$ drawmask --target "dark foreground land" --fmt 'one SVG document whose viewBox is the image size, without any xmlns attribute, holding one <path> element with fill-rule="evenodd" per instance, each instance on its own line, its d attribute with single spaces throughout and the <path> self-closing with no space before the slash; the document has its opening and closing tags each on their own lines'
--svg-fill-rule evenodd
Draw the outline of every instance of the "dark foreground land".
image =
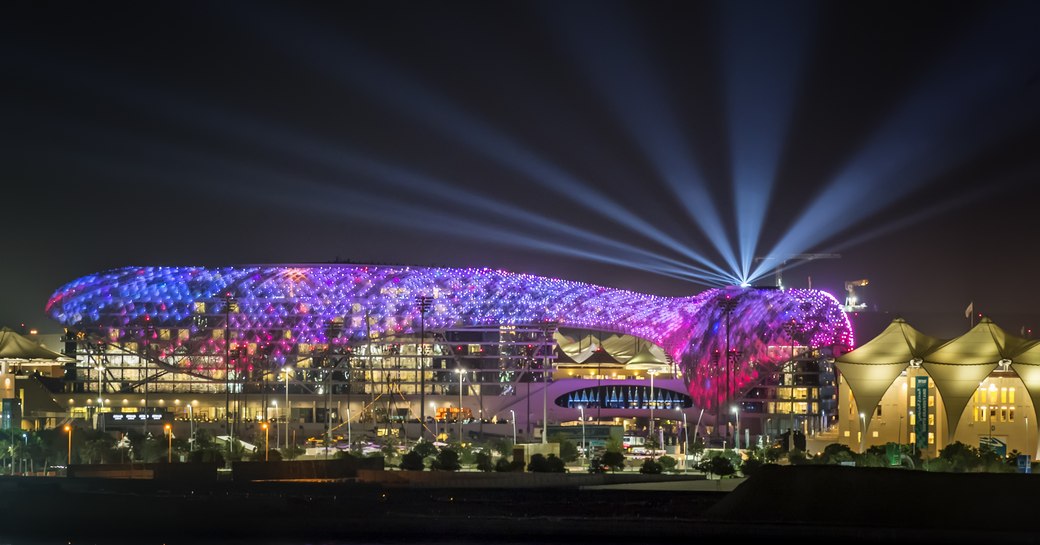
<svg viewBox="0 0 1040 545">
<path fill-rule="evenodd" d="M 731 493 L 665 490 L 587 489 L 565 486 L 529 488 L 410 487 L 352 483 L 183 483 L 94 479 L 8 478 L 0 483 L 0 537 L 13 538 L 142 542 L 158 539 L 174 543 L 239 538 L 302 540 L 402 542 L 574 542 L 639 543 L 678 539 L 721 539 L 758 542 L 919 543 L 1040 543 L 1040 475 L 943 474 L 881 469 L 806 466 L 802 467 L 768 467 Z"/>
</svg>

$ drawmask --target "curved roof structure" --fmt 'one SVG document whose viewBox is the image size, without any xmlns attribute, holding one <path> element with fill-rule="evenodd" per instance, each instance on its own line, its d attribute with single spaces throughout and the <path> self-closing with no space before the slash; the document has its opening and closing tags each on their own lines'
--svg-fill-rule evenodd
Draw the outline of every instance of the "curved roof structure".
<svg viewBox="0 0 1040 545">
<path fill-rule="evenodd" d="M 346 265 L 266 265 L 212 268 L 196 267 L 127 267 L 82 277 L 63 286 L 48 300 L 46 311 L 63 324 L 96 331 L 114 339 L 142 339 L 164 345 L 160 350 L 171 351 L 192 340 L 197 329 L 223 329 L 226 316 L 234 341 L 268 345 L 274 357 L 294 353 L 299 343 L 351 344 L 372 335 L 403 335 L 415 331 L 497 325 L 548 324 L 634 335 L 659 345 L 686 368 L 691 395 L 710 406 L 711 379 L 717 373 L 713 351 L 726 344 L 719 337 L 727 333 L 731 345 L 745 348 L 734 389 L 749 383 L 769 360 L 766 347 L 771 344 L 789 344 L 792 333 L 802 345 L 853 345 L 851 326 L 836 299 L 821 291 L 737 288 L 713 289 L 691 297 L 663 297 L 566 280 L 489 269 Z M 222 337 L 211 335 L 199 340 L 195 349 L 217 355 L 224 351 Z M 166 328 L 183 330 L 160 343 L 155 330 Z M 423 317 L 416 300 L 420 297 L 430 297 L 430 307 Z M 728 316 L 722 305 L 733 300 Z"/>
<path fill-rule="evenodd" d="M 901 319 L 896 319 L 876 338 L 837 359 L 836 364 L 848 383 L 856 400 L 858 411 L 866 415 L 872 415 L 883 395 L 905 368 L 914 363 L 921 366 L 933 380 L 943 400 L 950 437 L 954 435 L 965 407 L 980 383 L 1000 365 L 1015 371 L 1023 381 L 1033 401 L 1035 411 L 1040 410 L 1040 344 L 1007 333 L 988 318 L 983 318 L 977 325 L 959 337 L 944 341 L 922 334 Z"/>
</svg>

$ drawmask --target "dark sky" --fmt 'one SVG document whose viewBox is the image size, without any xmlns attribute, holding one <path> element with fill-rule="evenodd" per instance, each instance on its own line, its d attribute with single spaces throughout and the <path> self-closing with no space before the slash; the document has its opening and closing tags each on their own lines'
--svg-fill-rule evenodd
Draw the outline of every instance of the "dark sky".
<svg viewBox="0 0 1040 545">
<path fill-rule="evenodd" d="M 869 303 L 943 337 L 964 329 L 968 302 L 1011 331 L 1040 326 L 1040 296 L 1032 283 L 1040 269 L 1040 222 L 1035 215 L 1040 191 L 1040 3 L 799 2 L 378 2 L 343 3 L 27 2 L 6 6 L 0 20 L 0 127 L 6 244 L 0 278 L 0 323 L 57 330 L 41 309 L 57 287 L 81 275 L 119 266 L 333 261 L 495 267 L 669 295 L 693 294 L 708 284 L 657 274 L 641 263 L 647 253 L 695 267 L 691 253 L 728 270 L 695 214 L 678 197 L 690 179 L 702 181 L 692 206 L 715 211 L 736 254 L 738 222 L 755 217 L 763 226 L 750 255 L 766 255 L 788 234 L 789 253 L 840 252 L 841 259 L 810 262 L 785 274 L 788 285 L 825 288 L 842 298 L 844 280 L 870 278 Z M 739 201 L 762 199 L 762 212 L 748 214 Z"/>
</svg>

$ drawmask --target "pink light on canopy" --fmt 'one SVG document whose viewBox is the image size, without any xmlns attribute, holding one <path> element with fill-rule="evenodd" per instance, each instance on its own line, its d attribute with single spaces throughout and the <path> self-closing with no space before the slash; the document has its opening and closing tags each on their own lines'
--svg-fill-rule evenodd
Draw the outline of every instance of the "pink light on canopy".
<svg viewBox="0 0 1040 545">
<path fill-rule="evenodd" d="M 836 299 L 822 291 L 739 288 L 713 289 L 691 297 L 662 297 L 566 280 L 489 269 L 346 265 L 276 265 L 211 268 L 195 267 L 127 267 L 85 276 L 60 287 L 47 302 L 46 311 L 59 322 L 116 341 L 148 342 L 162 354 L 191 349 L 211 354 L 223 354 L 226 340 L 213 332 L 224 329 L 226 315 L 235 345 L 255 344 L 277 358 L 296 353 L 300 344 L 348 345 L 365 339 L 366 332 L 381 335 L 408 334 L 419 329 L 420 313 L 415 297 L 433 298 L 424 322 L 428 331 L 473 326 L 518 325 L 558 322 L 561 326 L 632 335 L 658 344 L 682 365 L 691 396 L 700 404 L 711 407 L 717 401 L 714 377 L 720 376 L 715 351 L 725 352 L 726 316 L 720 301 L 730 297 L 736 301 L 729 317 L 730 346 L 741 350 L 733 376 L 734 391 L 751 383 L 759 373 L 778 362 L 767 351 L 768 346 L 792 344 L 783 324 L 796 323 L 798 344 L 816 346 L 853 345 L 851 326 Z M 229 309 L 224 296 L 233 296 L 235 303 Z M 156 330 L 174 330 L 157 339 Z"/>
</svg>

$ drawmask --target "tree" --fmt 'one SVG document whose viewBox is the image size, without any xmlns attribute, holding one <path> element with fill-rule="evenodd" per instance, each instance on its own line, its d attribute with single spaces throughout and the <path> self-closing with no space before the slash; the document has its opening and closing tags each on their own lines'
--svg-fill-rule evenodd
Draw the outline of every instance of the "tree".
<svg viewBox="0 0 1040 545">
<path fill-rule="evenodd" d="M 950 471 L 957 472 L 962 472 L 971 471 L 977 468 L 981 463 L 979 450 L 957 441 L 941 449 L 939 453 L 939 458 L 945 461 Z"/>
<path fill-rule="evenodd" d="M 531 472 L 547 472 L 548 470 L 547 464 L 545 456 L 539 453 L 537 453 L 532 455 L 528 463 L 527 470 Z"/>
<path fill-rule="evenodd" d="M 741 473 L 745 476 L 750 476 L 758 472 L 765 464 L 760 458 L 752 457 L 748 457 L 740 467 Z"/>
<path fill-rule="evenodd" d="M 602 464 L 608 467 L 613 471 L 624 469 L 625 461 L 624 455 L 619 451 L 606 450 L 601 458 Z"/>
<path fill-rule="evenodd" d="M 413 451 L 419 454 L 423 458 L 431 457 L 437 454 L 438 448 L 433 443 L 423 440 L 416 443 L 413 448 Z"/>
<path fill-rule="evenodd" d="M 403 455 L 402 460 L 399 466 L 401 470 L 416 471 L 422 471 L 425 469 L 424 462 L 424 457 L 419 453 L 413 450 Z"/>
<path fill-rule="evenodd" d="M 564 462 L 569 463 L 576 461 L 580 454 L 578 446 L 572 441 L 561 434 L 557 434 L 549 438 L 549 442 L 560 444 L 560 454 L 559 456 Z"/>
<path fill-rule="evenodd" d="M 548 472 L 555 473 L 564 473 L 567 471 L 563 460 L 554 454 L 549 454 L 546 461 Z"/>
<path fill-rule="evenodd" d="M 511 457 L 513 448 L 513 444 L 511 440 L 503 437 L 501 438 L 493 438 L 488 441 L 488 445 L 493 451 L 498 453 L 502 456 Z"/>
<path fill-rule="evenodd" d="M 454 449 L 446 447 L 440 450 L 436 457 L 431 464 L 431 469 L 445 471 L 457 471 L 461 469 L 461 465 L 459 461 L 459 455 Z"/>
<path fill-rule="evenodd" d="M 730 459 L 722 455 L 717 454 L 704 459 L 697 464 L 696 469 L 710 475 L 717 475 L 721 478 L 732 474 L 736 471 Z"/>
</svg>

